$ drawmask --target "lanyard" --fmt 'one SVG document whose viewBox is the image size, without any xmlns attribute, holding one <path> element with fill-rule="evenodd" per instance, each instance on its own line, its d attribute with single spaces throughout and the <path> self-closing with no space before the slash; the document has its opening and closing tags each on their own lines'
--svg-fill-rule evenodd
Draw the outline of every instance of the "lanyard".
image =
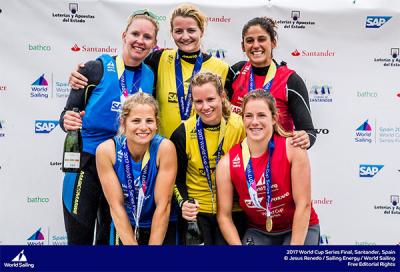
<svg viewBox="0 0 400 272">
<path fill-rule="evenodd" d="M 271 169 L 271 160 L 273 151 L 275 146 L 272 137 L 268 144 L 268 162 L 264 174 L 266 190 L 266 208 L 262 207 L 257 195 L 256 181 L 255 180 L 254 171 L 251 160 L 249 148 L 247 142 L 247 137 L 242 144 L 242 156 L 243 158 L 247 185 L 249 194 L 252 201 L 255 206 L 266 211 L 268 218 L 271 214 L 271 206 L 272 192 Z"/>
<path fill-rule="evenodd" d="M 144 203 L 145 196 L 147 189 L 147 182 L 149 163 L 150 158 L 149 149 L 147 149 L 142 162 L 141 169 L 141 173 L 138 179 L 139 186 L 139 190 L 137 193 L 136 191 L 131 160 L 131 156 L 127 147 L 127 141 L 126 138 L 122 144 L 123 165 L 125 172 L 125 176 L 127 181 L 128 197 L 130 203 L 132 207 L 132 212 L 135 222 L 135 234 L 139 226 L 140 217 L 142 208 Z"/>
<path fill-rule="evenodd" d="M 192 96 L 190 84 L 189 83 L 188 91 L 186 99 L 184 93 L 184 85 L 182 71 L 182 67 L 179 54 L 177 50 L 175 60 L 175 74 L 177 93 L 181 119 L 182 121 L 187 120 L 190 116 L 192 105 Z M 196 59 L 192 73 L 191 78 L 197 73 L 201 70 L 203 60 L 203 56 L 201 52 L 200 52 Z"/>
<path fill-rule="evenodd" d="M 201 158 L 206 177 L 208 182 L 208 186 L 211 193 L 212 199 L 212 206 L 214 205 L 214 195 L 212 183 L 211 172 L 209 162 L 206 140 L 204 133 L 203 123 L 199 116 L 196 123 L 196 131 L 200 153 Z M 217 165 L 222 153 L 222 148 L 223 144 L 226 125 L 226 122 L 224 118 L 221 118 L 221 121 L 218 141 L 217 154 L 216 163 Z M 215 209 L 212 207 L 212 211 Z"/>
<path fill-rule="evenodd" d="M 270 90 L 272 87 L 273 80 L 276 74 L 277 67 L 274 61 L 272 61 L 267 74 L 264 81 L 263 88 L 266 91 L 270 91 Z M 256 89 L 254 75 L 251 65 L 250 68 L 250 72 L 249 70 L 250 75 L 249 82 L 249 92 L 253 91 Z"/>
<path fill-rule="evenodd" d="M 132 95 L 139 91 L 142 91 L 140 85 L 142 77 L 142 63 L 140 66 L 137 71 L 133 72 L 132 85 L 132 90 L 127 89 L 126 78 L 126 72 L 124 63 L 121 57 L 117 56 L 116 58 L 117 68 L 117 72 L 119 80 L 119 84 L 121 92 L 121 104 L 123 104 L 126 99 L 129 95 Z"/>
</svg>

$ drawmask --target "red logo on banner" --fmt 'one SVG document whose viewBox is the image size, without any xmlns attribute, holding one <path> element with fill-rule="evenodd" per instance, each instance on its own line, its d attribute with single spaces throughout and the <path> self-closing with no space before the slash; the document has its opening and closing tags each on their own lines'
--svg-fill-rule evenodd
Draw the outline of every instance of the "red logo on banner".
<svg viewBox="0 0 400 272">
<path fill-rule="evenodd" d="M 81 50 L 77 44 L 73 44 L 75 45 L 71 48 L 72 51 L 77 52 Z"/>
<path fill-rule="evenodd" d="M 397 97 L 400 97 L 400 92 L 398 92 L 397 95 Z"/>
<path fill-rule="evenodd" d="M 300 53 L 297 49 L 290 54 L 293 56 L 300 56 Z"/>
</svg>

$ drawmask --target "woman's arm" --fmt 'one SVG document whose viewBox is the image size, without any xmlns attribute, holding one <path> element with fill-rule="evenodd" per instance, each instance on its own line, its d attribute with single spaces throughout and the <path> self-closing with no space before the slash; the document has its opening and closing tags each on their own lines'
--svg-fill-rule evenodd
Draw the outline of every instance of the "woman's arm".
<svg viewBox="0 0 400 272">
<path fill-rule="evenodd" d="M 217 204 L 218 202 L 217 218 L 220 230 L 229 245 L 242 245 L 238 232 L 233 222 L 232 216 L 233 194 L 234 189 L 231 181 L 229 165 L 229 154 L 226 154 L 219 162 L 217 168 L 216 174 L 217 194 Z"/>
<path fill-rule="evenodd" d="M 171 204 L 171 199 L 177 171 L 177 160 L 175 148 L 173 144 L 170 140 L 165 139 L 161 143 L 158 151 L 157 158 L 159 168 L 156 181 L 154 196 L 156 207 L 152 220 L 151 232 L 150 236 L 149 245 L 162 245 L 167 230 L 169 219 Z"/>
<path fill-rule="evenodd" d="M 299 75 L 294 72 L 289 78 L 287 83 L 288 93 L 288 104 L 289 110 L 292 116 L 295 128 L 294 135 L 292 139 L 292 145 L 299 146 L 304 149 L 308 149 L 315 143 L 316 139 L 316 134 L 313 123 L 310 108 L 308 92 L 306 87 L 303 81 Z"/>
<path fill-rule="evenodd" d="M 308 231 L 311 209 L 311 174 L 309 158 L 308 159 L 307 151 L 299 147 L 295 147 L 290 144 L 291 138 L 286 139 L 287 156 L 291 165 L 291 177 L 292 193 L 295 205 L 295 211 L 293 221 L 292 230 L 291 245 L 303 245 Z"/>
<path fill-rule="evenodd" d="M 115 151 L 115 145 L 112 139 L 105 142 L 99 145 L 96 151 L 96 164 L 102 188 L 110 208 L 111 215 L 117 232 L 121 240 L 124 245 L 138 245 L 130 222 L 124 206 L 124 199 L 122 189 L 117 176 L 113 168 L 115 161 L 116 154 Z"/>
</svg>

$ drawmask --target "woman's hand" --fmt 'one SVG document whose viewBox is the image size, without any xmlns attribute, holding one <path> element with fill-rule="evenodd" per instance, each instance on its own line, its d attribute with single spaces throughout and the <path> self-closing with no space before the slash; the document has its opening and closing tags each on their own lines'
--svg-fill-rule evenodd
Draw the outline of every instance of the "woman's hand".
<svg viewBox="0 0 400 272">
<path fill-rule="evenodd" d="M 84 111 L 79 112 L 70 111 L 66 111 L 65 115 L 64 116 L 64 126 L 65 130 L 70 131 L 77 130 L 81 128 L 82 126 L 82 119 L 85 113 Z"/>
<path fill-rule="evenodd" d="M 70 74 L 69 81 L 69 85 L 74 89 L 82 89 L 86 87 L 88 83 L 88 79 L 78 72 L 80 68 L 83 68 L 85 64 L 81 63 L 79 64 L 78 64 L 75 70 Z"/>
<path fill-rule="evenodd" d="M 182 205 L 182 217 L 188 221 L 192 221 L 196 220 L 197 212 L 198 214 L 199 205 L 197 200 L 195 200 L 195 204 L 191 203 L 190 204 L 188 200 L 185 200 Z"/>
<path fill-rule="evenodd" d="M 299 131 L 294 131 L 293 134 L 291 144 L 294 146 L 298 146 L 302 148 L 303 149 L 308 149 L 310 146 L 310 139 L 308 134 L 303 130 Z"/>
</svg>

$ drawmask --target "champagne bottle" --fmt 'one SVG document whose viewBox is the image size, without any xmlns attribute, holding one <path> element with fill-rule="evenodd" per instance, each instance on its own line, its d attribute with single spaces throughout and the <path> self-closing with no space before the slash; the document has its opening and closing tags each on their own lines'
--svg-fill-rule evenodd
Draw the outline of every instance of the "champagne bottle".
<svg viewBox="0 0 400 272">
<path fill-rule="evenodd" d="M 188 225 L 186 235 L 186 245 L 204 245 L 204 239 L 201 231 L 197 222 L 197 220 L 192 220 L 194 221 L 188 221 Z M 188 200 L 189 202 L 190 203 L 195 204 L 195 202 L 193 198 L 192 198 Z"/>
<path fill-rule="evenodd" d="M 68 131 L 64 144 L 63 157 L 62 172 L 79 172 L 80 170 L 81 153 L 82 145 L 82 140 L 80 130 Z M 79 113 L 79 108 L 73 108 L 73 111 Z"/>
<path fill-rule="evenodd" d="M 251 246 L 255 245 L 253 237 L 248 237 L 246 243 L 246 245 Z"/>
</svg>

